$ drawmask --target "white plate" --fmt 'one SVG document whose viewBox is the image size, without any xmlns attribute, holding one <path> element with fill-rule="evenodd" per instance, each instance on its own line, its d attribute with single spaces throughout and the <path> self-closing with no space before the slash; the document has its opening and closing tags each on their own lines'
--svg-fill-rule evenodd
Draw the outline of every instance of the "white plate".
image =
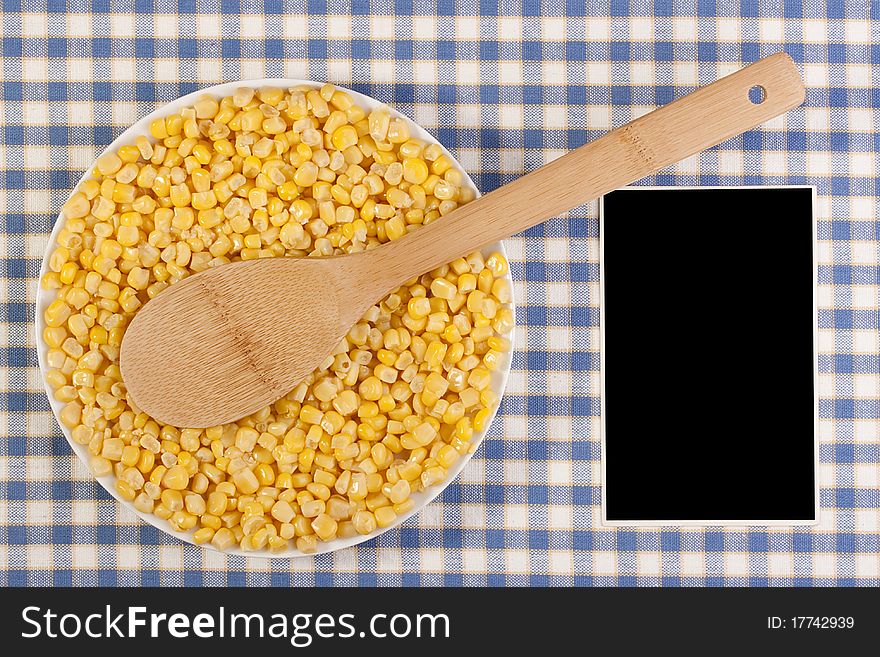
<svg viewBox="0 0 880 657">
<path fill-rule="evenodd" d="M 267 78 L 226 83 L 210 87 L 184 96 L 143 117 L 125 131 L 101 153 L 114 152 L 123 145 L 132 143 L 140 135 L 149 135 L 149 125 L 153 120 L 179 111 L 193 104 L 202 94 L 209 94 L 219 98 L 231 95 L 238 86 L 256 87 L 275 86 L 285 88 L 303 84 L 319 87 L 319 83 L 297 79 Z M 412 495 L 415 504 L 412 510 L 398 517 L 392 525 L 366 536 L 357 536 L 318 543 L 317 552 L 305 554 L 292 547 L 286 551 L 271 553 L 267 551 L 244 551 L 237 547 L 222 553 L 252 557 L 285 558 L 308 556 L 330 552 L 360 544 L 402 524 L 432 501 L 459 475 L 471 458 L 472 452 L 461 457 L 450 470 L 446 481 Z M 53 412 L 57 420 L 63 405 L 54 398 L 53 392 L 45 380 L 47 347 L 42 337 L 44 326 L 44 310 L 55 297 L 55 291 L 45 291 L 40 284 L 37 291 L 36 312 L 36 339 L 41 376 Z M 132 503 L 121 498 L 114 485 L 116 476 L 109 475 L 96 478 L 104 488 L 126 508 L 146 522 L 178 539 L 194 545 L 190 532 L 178 532 L 166 521 L 152 514 L 146 514 L 135 509 Z M 492 389 L 501 397 L 506 386 L 510 370 L 512 352 L 507 352 L 498 370 L 493 374 Z M 410 119 L 390 108 L 392 115 L 406 119 L 413 136 L 426 142 L 440 145 L 446 155 L 455 161 L 451 154 L 429 133 Z M 60 428 L 71 447 L 90 472 L 90 455 L 86 446 L 74 442 L 68 429 L 59 421 Z M 60 214 L 52 232 L 40 269 L 40 280 L 48 270 L 48 260 L 64 221 Z M 368 111 L 384 105 L 378 101 L 354 91 L 338 87 L 351 95 L 359 105 Z M 474 436 L 472 443 L 475 449 L 482 441 L 495 416 L 497 408 L 491 415 L 484 431 Z M 484 255 L 497 250 L 508 257 L 502 242 L 498 242 L 484 249 Z M 91 177 L 92 164 L 75 187 Z M 476 189 L 469 175 L 459 166 L 468 185 Z M 209 542 L 199 547 L 217 550 Z M 515 314 L 515 298 L 510 305 Z M 510 272 L 506 277 L 513 287 Z"/>
</svg>

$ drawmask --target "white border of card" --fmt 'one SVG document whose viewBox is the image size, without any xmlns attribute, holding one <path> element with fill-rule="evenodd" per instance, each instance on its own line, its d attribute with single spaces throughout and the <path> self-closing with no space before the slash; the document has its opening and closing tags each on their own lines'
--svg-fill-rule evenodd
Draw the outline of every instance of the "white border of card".
<svg viewBox="0 0 880 657">
<path fill-rule="evenodd" d="M 600 328 L 601 350 L 600 360 L 601 402 L 601 420 L 600 424 L 601 436 L 601 521 L 603 525 L 615 527 L 635 526 L 647 527 L 670 526 L 805 526 L 818 524 L 820 511 L 818 471 L 819 453 L 818 421 L 818 316 L 816 294 L 818 279 L 817 256 L 818 243 L 817 234 L 817 195 L 815 186 L 805 185 L 769 185 L 761 187 L 774 188 L 808 188 L 812 190 L 813 240 L 813 357 L 814 405 L 814 449 L 815 515 L 814 519 L 798 520 L 738 520 L 732 519 L 710 520 L 608 520 L 606 516 L 606 499 L 605 482 L 606 478 L 605 445 L 605 337 L 604 238 L 604 196 L 599 199 L 600 299 Z M 622 189 L 633 190 L 733 189 L 745 189 L 747 186 L 630 186 Z"/>
</svg>

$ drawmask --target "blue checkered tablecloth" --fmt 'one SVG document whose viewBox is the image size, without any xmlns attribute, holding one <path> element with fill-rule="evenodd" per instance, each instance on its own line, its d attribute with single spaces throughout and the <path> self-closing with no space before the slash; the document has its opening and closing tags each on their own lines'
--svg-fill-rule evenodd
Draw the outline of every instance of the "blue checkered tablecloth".
<svg viewBox="0 0 880 657">
<path fill-rule="evenodd" d="M 880 88 L 880 4 L 863 0 L 698 1 L 694 2 L 424 0 L 289 0 L 3 0 L 2 33 L 0 312 L 0 585 L 754 585 L 877 585 L 880 572 L 880 401 L 878 164 Z M 42 392 L 32 326 L 39 263 L 58 209 L 94 156 L 130 123 L 170 99 L 220 81 L 277 76 L 334 81 L 388 102 L 434 132 L 470 172 L 483 192 L 491 190 L 646 111 L 783 47 L 800 64 L 808 89 L 804 107 L 645 181 L 663 184 L 815 184 L 819 195 L 819 339 L 821 524 L 809 529 L 613 529 L 600 526 L 599 451 L 598 254 L 596 204 L 588 205 L 507 241 L 519 304 L 518 345 L 507 395 L 489 436 L 459 479 L 434 503 L 400 529 L 338 554 L 287 561 L 228 557 L 180 543 L 135 518 L 106 494 L 69 450 Z"/>
</svg>

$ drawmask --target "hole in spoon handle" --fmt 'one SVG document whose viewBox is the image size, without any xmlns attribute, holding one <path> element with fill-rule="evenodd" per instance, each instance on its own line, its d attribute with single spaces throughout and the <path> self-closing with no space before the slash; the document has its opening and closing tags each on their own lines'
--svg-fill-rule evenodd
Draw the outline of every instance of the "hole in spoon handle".
<svg viewBox="0 0 880 657">
<path fill-rule="evenodd" d="M 748 91 L 748 97 L 750 102 L 757 105 L 763 103 L 766 97 L 766 89 L 761 85 L 753 85 Z"/>
</svg>

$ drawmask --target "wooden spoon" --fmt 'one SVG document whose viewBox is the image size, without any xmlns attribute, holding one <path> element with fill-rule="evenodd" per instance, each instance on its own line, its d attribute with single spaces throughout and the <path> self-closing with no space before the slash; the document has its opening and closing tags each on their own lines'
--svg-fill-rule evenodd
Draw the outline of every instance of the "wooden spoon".
<svg viewBox="0 0 880 657">
<path fill-rule="evenodd" d="M 202 428 L 234 421 L 277 400 L 318 367 L 368 308 L 409 279 L 611 191 L 752 128 L 803 103 L 804 88 L 793 61 L 784 53 L 778 53 L 645 115 L 400 239 L 369 251 L 325 258 L 275 258 L 238 262 L 193 275 L 168 289 L 149 303 L 132 319 L 121 346 L 121 371 L 132 400 L 155 419 L 180 427 Z M 749 99 L 749 93 L 756 85 L 763 98 L 758 104 Z"/>
</svg>

